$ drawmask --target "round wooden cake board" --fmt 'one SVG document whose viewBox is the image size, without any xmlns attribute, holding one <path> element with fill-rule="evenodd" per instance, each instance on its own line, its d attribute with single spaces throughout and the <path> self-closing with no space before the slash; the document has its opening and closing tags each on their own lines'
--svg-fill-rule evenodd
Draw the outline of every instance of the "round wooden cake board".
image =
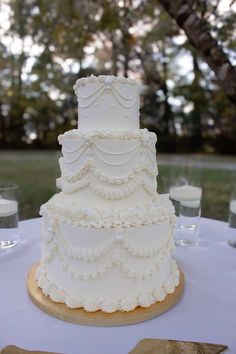
<svg viewBox="0 0 236 354">
<path fill-rule="evenodd" d="M 61 320 L 77 324 L 89 326 L 118 326 L 134 324 L 148 320 L 153 318 L 159 316 L 173 307 L 177 304 L 183 294 L 185 281 L 183 272 L 180 269 L 180 281 L 173 294 L 168 294 L 164 301 L 158 302 L 146 308 L 138 307 L 131 311 L 125 312 L 118 311 L 111 313 L 105 313 L 101 311 L 91 312 L 87 312 L 81 308 L 73 309 L 68 308 L 65 304 L 53 302 L 50 298 L 44 295 L 41 289 L 37 287 L 35 276 L 35 272 L 40 263 L 36 263 L 29 272 L 27 282 L 27 287 L 28 293 L 33 303 L 46 313 Z"/>
</svg>

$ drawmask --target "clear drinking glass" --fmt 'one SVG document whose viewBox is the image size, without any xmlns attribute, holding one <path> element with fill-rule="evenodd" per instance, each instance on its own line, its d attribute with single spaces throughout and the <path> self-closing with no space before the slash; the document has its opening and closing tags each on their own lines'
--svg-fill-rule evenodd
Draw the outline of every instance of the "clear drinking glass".
<svg viewBox="0 0 236 354">
<path fill-rule="evenodd" d="M 235 181 L 232 187 L 230 202 L 229 206 L 229 210 L 228 227 L 229 225 L 228 234 L 228 244 L 233 247 L 236 248 L 236 183 Z"/>
<path fill-rule="evenodd" d="M 186 168 L 185 175 L 178 176 L 175 180 L 170 187 L 169 192 L 169 196 L 175 207 L 176 214 L 177 218 L 175 229 L 175 239 L 176 245 L 181 246 L 194 246 L 198 244 L 199 240 L 199 231 L 201 211 L 202 190 L 201 183 L 201 170 L 196 168 Z"/>
<path fill-rule="evenodd" d="M 12 247 L 16 245 L 19 241 L 18 218 L 18 204 L 16 196 L 17 185 L 10 183 L 0 183 L 0 250 Z"/>
</svg>

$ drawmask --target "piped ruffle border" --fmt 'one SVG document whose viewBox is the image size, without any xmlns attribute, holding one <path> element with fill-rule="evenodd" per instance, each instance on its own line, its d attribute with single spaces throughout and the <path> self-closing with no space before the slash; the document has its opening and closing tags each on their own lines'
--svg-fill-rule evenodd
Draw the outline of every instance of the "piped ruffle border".
<svg viewBox="0 0 236 354">
<path fill-rule="evenodd" d="M 61 221 L 70 224 L 97 228 L 138 227 L 144 225 L 152 225 L 166 220 L 175 219 L 174 208 L 167 195 L 158 195 L 154 198 L 153 203 L 142 207 L 124 208 L 83 208 L 77 203 L 73 201 L 66 195 L 61 192 L 55 195 L 45 204 L 40 208 L 40 215 L 46 215 L 49 217 L 56 217 Z"/>
<path fill-rule="evenodd" d="M 92 131 L 90 130 L 85 132 L 78 129 L 74 129 L 67 131 L 63 134 L 60 134 L 58 137 L 59 144 L 63 145 L 62 144 L 64 139 L 70 138 L 74 138 L 85 139 L 85 141 L 92 142 L 96 139 L 106 139 L 129 140 L 143 140 L 147 142 L 151 139 L 156 142 L 157 138 L 156 134 L 153 132 L 147 131 L 149 130 L 145 128 L 143 129 L 128 130 L 118 132 L 110 130 L 101 130 L 103 131 L 96 130 Z"/>
</svg>

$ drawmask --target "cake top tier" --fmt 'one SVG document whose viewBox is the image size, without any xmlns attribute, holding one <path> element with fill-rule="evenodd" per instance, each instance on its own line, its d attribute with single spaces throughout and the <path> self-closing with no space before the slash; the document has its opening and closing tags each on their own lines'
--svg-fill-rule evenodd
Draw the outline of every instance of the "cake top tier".
<svg viewBox="0 0 236 354">
<path fill-rule="evenodd" d="M 139 88 L 137 83 L 133 80 L 129 78 L 110 76 L 106 76 L 102 75 L 98 76 L 91 75 L 90 77 L 78 79 L 75 84 L 74 88 L 78 101 L 78 130 L 110 130 L 121 131 L 139 128 Z"/>
</svg>

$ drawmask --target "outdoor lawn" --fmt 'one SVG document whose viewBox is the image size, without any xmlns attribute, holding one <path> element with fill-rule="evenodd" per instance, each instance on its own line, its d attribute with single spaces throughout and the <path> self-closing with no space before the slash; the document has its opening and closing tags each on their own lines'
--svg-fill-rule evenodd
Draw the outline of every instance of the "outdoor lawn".
<svg viewBox="0 0 236 354">
<path fill-rule="evenodd" d="M 56 151 L 2 151 L 0 154 L 0 182 L 15 182 L 19 187 L 20 220 L 24 219 L 37 217 L 40 205 L 47 201 L 56 191 L 55 179 L 60 176 L 58 161 L 60 153 Z M 204 166 L 202 170 L 203 200 L 203 204 L 202 215 L 205 217 L 222 220 L 227 220 L 229 196 L 230 196 L 230 188 L 232 176 L 232 172 L 228 170 L 222 169 L 208 168 Z M 179 172 L 180 167 L 174 164 L 170 166 L 167 161 L 163 165 L 161 154 L 160 157 L 158 187 L 159 192 L 165 192 L 165 185 L 169 177 L 174 175 Z M 217 159 L 214 156 L 214 161 Z"/>
</svg>

